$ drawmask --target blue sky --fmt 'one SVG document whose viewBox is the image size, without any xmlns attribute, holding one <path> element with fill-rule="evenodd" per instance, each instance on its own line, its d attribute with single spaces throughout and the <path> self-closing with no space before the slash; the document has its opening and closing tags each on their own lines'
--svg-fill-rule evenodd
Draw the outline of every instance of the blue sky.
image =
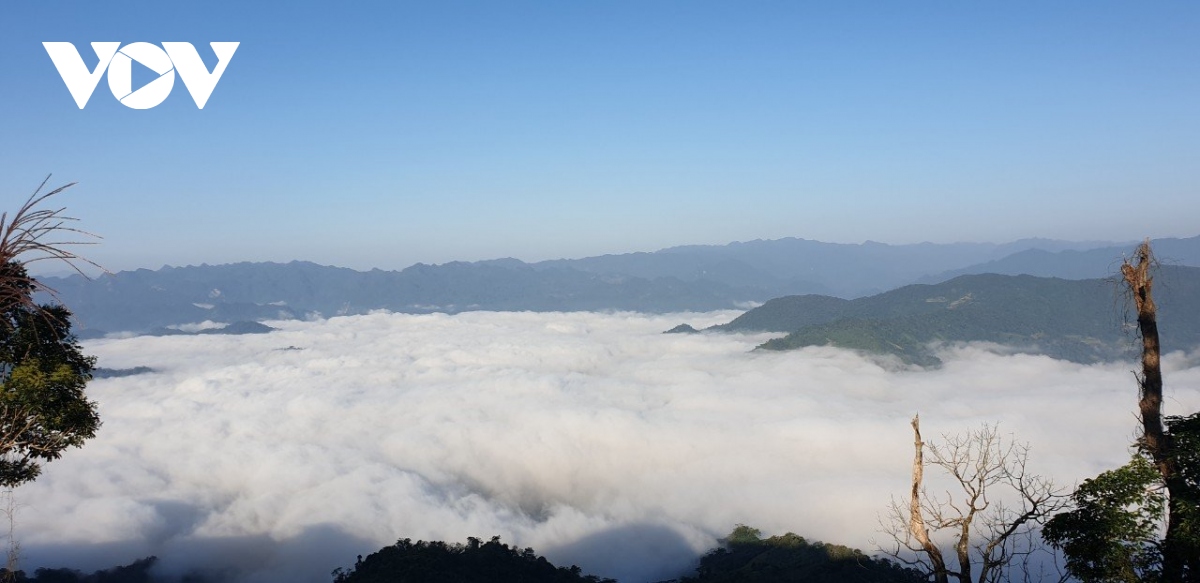
<svg viewBox="0 0 1200 583">
<path fill-rule="evenodd" d="M 9 2 L 0 7 L 0 189 L 5 210 L 14 208 L 50 172 L 54 182 L 80 182 L 57 201 L 105 240 L 87 254 L 111 269 L 253 260 L 303 259 L 364 269 L 512 256 L 528 260 L 657 249 L 665 246 L 793 236 L 836 242 L 1007 241 L 1030 236 L 1111 240 L 1200 235 L 1200 6 L 1181 3 L 1036 2 L 420 2 L 204 2 Z M 42 46 L 43 41 L 72 41 L 88 61 L 92 41 L 192 42 L 212 68 L 211 40 L 241 43 L 205 108 L 199 111 L 179 81 L 167 101 L 150 110 L 127 109 L 100 83 L 84 110 L 78 109 Z"/>
</svg>

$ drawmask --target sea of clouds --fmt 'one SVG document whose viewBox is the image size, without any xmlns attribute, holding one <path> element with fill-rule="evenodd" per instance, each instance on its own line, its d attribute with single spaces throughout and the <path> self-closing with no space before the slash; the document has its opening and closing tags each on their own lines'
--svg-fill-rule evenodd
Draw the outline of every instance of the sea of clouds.
<svg viewBox="0 0 1200 583">
<path fill-rule="evenodd" d="M 1084 366 L 1037 356 L 996 354 L 976 345 L 947 348 L 941 369 L 923 370 L 827 347 L 780 353 L 751 352 L 768 335 L 665 335 L 660 332 L 686 320 L 699 327 L 729 321 L 737 312 L 677 315 L 471 312 L 454 315 L 375 314 L 310 322 L 272 322 L 281 330 L 265 335 L 113 338 L 84 344 L 104 368 L 153 367 L 154 373 L 94 380 L 88 387 L 105 423 L 96 438 L 47 466 L 37 482 L 17 488 L 15 526 L 26 571 L 41 566 L 95 570 L 156 554 L 164 576 L 200 570 L 239 582 L 328 582 L 330 572 L 401 538 L 460 541 L 472 535 L 532 547 L 557 564 L 577 564 L 588 572 L 636 583 L 677 576 L 738 523 L 870 550 L 890 497 L 907 492 L 912 458 L 911 416 L 920 411 L 926 440 L 992 422 L 1031 445 L 1030 466 L 1066 486 L 1127 461 L 1137 425 L 1133 362 Z M 1200 358 L 1178 353 L 1165 358 L 1168 414 L 1200 409 Z"/>
</svg>

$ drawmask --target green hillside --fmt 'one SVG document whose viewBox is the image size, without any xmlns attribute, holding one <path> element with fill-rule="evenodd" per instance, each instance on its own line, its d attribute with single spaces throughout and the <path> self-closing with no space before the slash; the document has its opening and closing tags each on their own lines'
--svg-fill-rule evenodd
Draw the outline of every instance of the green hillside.
<svg viewBox="0 0 1200 583">
<path fill-rule="evenodd" d="M 835 297 L 809 294 L 809 295 L 786 296 L 770 300 L 759 307 L 748 311 L 727 324 L 715 326 L 711 329 L 726 331 L 755 331 L 790 332 L 807 326 L 828 322 L 841 317 L 852 301 Z"/>
<path fill-rule="evenodd" d="M 789 335 L 763 343 L 762 349 L 783 350 L 818 345 L 832 345 L 875 353 L 896 354 L 909 363 L 934 366 L 938 362 L 929 345 L 939 342 L 987 341 L 1009 346 L 1018 351 L 1038 353 L 1077 362 L 1093 362 L 1123 358 L 1133 346 L 1134 338 L 1127 325 L 1126 303 L 1115 281 L 1103 279 L 1080 280 L 986 274 L 962 276 L 936 285 L 913 285 L 870 297 L 849 301 L 821 301 L 810 295 L 775 299 L 721 327 L 725 331 L 790 331 Z M 1160 329 L 1165 350 L 1185 349 L 1200 345 L 1200 267 L 1162 266 L 1157 274 L 1155 291 L 1159 308 Z"/>
<path fill-rule="evenodd" d="M 739 525 L 725 540 L 723 546 L 713 550 L 702 557 L 695 576 L 681 578 L 678 583 L 773 583 L 792 582 L 815 583 L 918 583 L 926 580 L 917 573 L 882 559 L 869 557 L 857 549 L 820 542 L 811 542 L 793 533 L 763 539 L 757 529 Z"/>
</svg>

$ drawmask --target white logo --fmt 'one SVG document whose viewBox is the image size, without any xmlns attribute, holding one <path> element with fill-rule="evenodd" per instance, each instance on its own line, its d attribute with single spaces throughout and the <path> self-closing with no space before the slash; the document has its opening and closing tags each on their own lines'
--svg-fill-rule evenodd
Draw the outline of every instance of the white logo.
<svg viewBox="0 0 1200 583">
<path fill-rule="evenodd" d="M 120 46 L 120 42 L 91 42 L 91 46 L 98 59 L 95 70 L 89 71 L 75 46 L 68 42 L 43 42 L 46 50 L 79 108 L 84 108 L 106 70 L 108 74 L 108 85 L 113 94 L 123 105 L 135 109 L 150 109 L 162 103 L 173 89 L 176 71 L 199 109 L 203 109 L 240 42 L 209 42 L 218 62 L 212 71 L 208 71 L 195 48 L 188 42 L 162 42 L 162 48 L 150 43 L 138 42 Z M 157 78 L 137 89 L 132 89 L 132 64 L 134 60 L 158 74 Z"/>
</svg>

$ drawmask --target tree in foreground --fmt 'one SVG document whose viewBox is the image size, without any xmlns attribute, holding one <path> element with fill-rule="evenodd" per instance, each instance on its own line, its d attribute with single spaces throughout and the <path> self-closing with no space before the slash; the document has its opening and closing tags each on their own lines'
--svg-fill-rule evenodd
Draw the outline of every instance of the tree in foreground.
<svg viewBox="0 0 1200 583">
<path fill-rule="evenodd" d="M 1122 275 L 1137 312 L 1138 330 L 1142 340 L 1142 373 L 1138 375 L 1140 416 L 1142 431 L 1131 463 L 1084 482 L 1072 496 L 1074 508 L 1051 519 L 1043 533 L 1045 540 L 1064 552 L 1069 572 L 1084 583 L 1116 582 L 1123 583 L 1147 582 L 1178 583 L 1200 581 L 1200 412 L 1186 417 L 1164 417 L 1162 413 L 1163 381 L 1160 364 L 1161 350 L 1151 269 L 1155 262 L 1148 240 L 1136 249 L 1133 261 L 1122 264 Z"/>
<path fill-rule="evenodd" d="M 1050 552 L 1038 541 L 1037 532 L 1046 519 L 1063 508 L 1066 501 L 1052 481 L 1027 470 L 1029 446 L 1004 438 L 992 424 L 964 434 L 944 436 L 943 444 L 926 444 L 921 438 L 919 416 L 912 419 L 915 453 L 912 470 L 911 492 L 906 504 L 893 499 L 886 518 L 882 520 L 885 535 L 890 539 L 879 551 L 920 572 L 936 583 L 984 583 L 1025 579 L 1040 580 L 1058 575 L 1040 572 L 1038 555 Z M 932 489 L 925 482 L 924 470 L 928 465 L 943 470 L 945 479 Z M 934 495 L 941 485 L 946 485 L 943 495 Z M 924 458 L 927 445 L 930 458 Z"/>
<path fill-rule="evenodd" d="M 94 403 L 87 400 L 84 391 L 96 359 L 84 355 L 70 328 L 70 313 L 64 306 L 36 303 L 34 294 L 40 291 L 53 292 L 27 273 L 26 263 L 48 259 L 61 260 L 77 270 L 76 261 L 88 262 L 68 250 L 67 246 L 86 243 L 86 241 L 62 240 L 59 236 L 90 235 L 68 226 L 73 219 L 62 214 L 65 209 L 43 209 L 38 207 L 71 184 L 44 193 L 45 181 L 9 220 L 7 212 L 0 216 L 0 486 L 10 488 L 37 478 L 43 462 L 57 459 L 66 448 L 80 445 L 94 435 L 100 423 Z"/>
</svg>

